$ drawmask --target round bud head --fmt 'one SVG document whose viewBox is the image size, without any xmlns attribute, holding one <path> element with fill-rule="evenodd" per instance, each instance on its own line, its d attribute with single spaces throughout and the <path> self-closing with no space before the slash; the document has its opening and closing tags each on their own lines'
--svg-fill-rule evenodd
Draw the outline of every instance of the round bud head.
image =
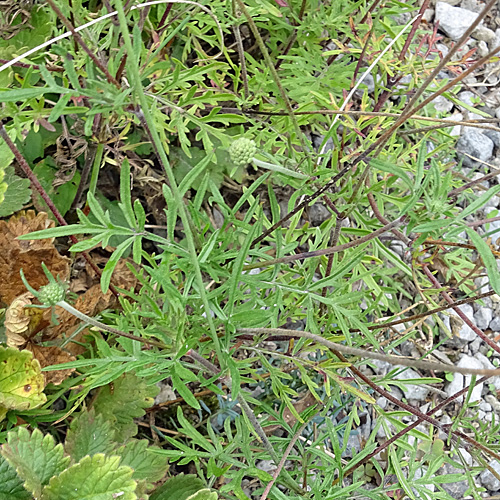
<svg viewBox="0 0 500 500">
<path fill-rule="evenodd" d="M 53 306 L 65 299 L 65 291 L 64 286 L 60 283 L 52 282 L 47 285 L 41 288 L 38 293 L 38 298 L 44 305 L 48 305 Z"/>
<path fill-rule="evenodd" d="M 233 142 L 229 148 L 230 157 L 233 163 L 238 166 L 242 166 L 248 164 L 254 156 L 256 152 L 256 145 L 254 141 L 246 138 L 239 138 Z"/>
</svg>

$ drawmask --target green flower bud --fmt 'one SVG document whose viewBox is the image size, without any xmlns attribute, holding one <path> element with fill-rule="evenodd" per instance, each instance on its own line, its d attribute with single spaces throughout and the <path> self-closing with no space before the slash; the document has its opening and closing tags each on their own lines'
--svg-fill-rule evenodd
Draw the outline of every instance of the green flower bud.
<svg viewBox="0 0 500 500">
<path fill-rule="evenodd" d="M 233 163 L 238 166 L 242 166 L 248 164 L 254 156 L 257 150 L 256 145 L 254 141 L 246 138 L 239 138 L 233 142 L 229 148 L 230 157 Z"/>
<path fill-rule="evenodd" d="M 47 285 L 41 288 L 38 293 L 38 298 L 44 305 L 48 305 L 53 306 L 60 302 L 64 300 L 66 292 L 64 286 L 60 283 L 52 282 Z"/>
</svg>

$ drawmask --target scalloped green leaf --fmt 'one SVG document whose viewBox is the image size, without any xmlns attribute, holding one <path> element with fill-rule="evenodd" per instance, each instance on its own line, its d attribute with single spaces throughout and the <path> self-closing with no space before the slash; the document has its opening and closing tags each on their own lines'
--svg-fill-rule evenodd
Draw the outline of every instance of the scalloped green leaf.
<svg viewBox="0 0 500 500">
<path fill-rule="evenodd" d="M 45 403 L 46 397 L 43 392 L 44 384 L 44 380 L 38 360 L 34 359 L 32 353 L 26 350 L 20 351 L 10 347 L 0 347 L 0 406 L 9 410 L 26 410 L 35 408 Z"/>
<path fill-rule="evenodd" d="M 134 422 L 135 418 L 142 417 L 145 413 L 144 409 L 152 406 L 155 396 L 159 393 L 159 388 L 154 385 L 147 385 L 146 381 L 129 372 L 116 379 L 112 384 L 102 387 L 95 401 L 93 406 L 97 414 L 101 414 L 103 418 L 111 423 L 115 431 L 114 439 L 119 444 L 123 443 L 129 438 L 134 436 L 137 432 L 137 426 Z"/>
<path fill-rule="evenodd" d="M 170 479 L 161 486 L 151 495 L 150 500 L 186 500 L 200 491 L 201 491 L 207 488 L 201 479 L 194 475 L 186 475 L 180 474 Z"/>
<path fill-rule="evenodd" d="M 35 498 L 39 498 L 43 486 L 49 483 L 50 478 L 61 473 L 69 464 L 70 458 L 64 456 L 64 450 L 62 444 L 56 444 L 52 435 L 48 434 L 44 436 L 39 429 L 35 429 L 31 435 L 27 429 L 23 427 L 19 427 L 14 431 L 8 433 L 7 442 L 1 447 L 1 454 L 16 471 L 20 479 L 24 481 L 24 486 L 27 490 L 32 492 Z"/>
<path fill-rule="evenodd" d="M 158 448 L 152 447 L 148 447 L 148 440 L 131 440 L 124 445 L 116 449 L 113 453 L 121 457 L 121 465 L 125 465 L 131 467 L 134 471 L 132 478 L 137 481 L 145 481 L 150 486 L 164 477 L 168 467 L 168 458 L 157 453 Z"/>
<path fill-rule="evenodd" d="M 7 461 L 4 457 L 0 455 L 0 499 L 19 500 L 31 500 L 32 496 L 23 486 L 23 482 L 14 469 Z"/>
<path fill-rule="evenodd" d="M 77 462 L 85 456 L 92 456 L 98 453 L 108 454 L 112 450 L 115 445 L 113 438 L 114 431 L 110 422 L 104 419 L 103 414 L 96 415 L 94 407 L 90 410 L 81 412 L 71 423 L 70 429 L 68 430 L 65 443 L 65 451 L 70 455 L 73 462 Z"/>
<path fill-rule="evenodd" d="M 67 469 L 57 476 L 52 478 L 42 492 L 41 500 L 104 500 L 116 498 L 122 500 L 137 500 L 135 492 L 137 483 L 131 479 L 133 471 L 130 467 L 120 466 L 120 457 L 115 456 L 107 457 L 102 454 L 97 454 L 92 457 L 85 457 L 78 463 Z"/>
</svg>

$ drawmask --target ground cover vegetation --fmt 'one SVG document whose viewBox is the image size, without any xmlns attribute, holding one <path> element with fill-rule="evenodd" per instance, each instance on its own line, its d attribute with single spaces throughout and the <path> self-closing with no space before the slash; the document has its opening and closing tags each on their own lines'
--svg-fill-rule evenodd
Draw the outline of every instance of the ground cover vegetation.
<svg viewBox="0 0 500 500">
<path fill-rule="evenodd" d="M 0 212 L 2 328 L 0 332 L 0 499 L 106 499 L 199 500 L 236 499 L 451 498 L 445 485 L 466 479 L 468 496 L 481 497 L 477 476 L 498 459 L 498 421 L 479 421 L 471 390 L 480 383 L 490 384 L 500 347 L 458 308 L 500 292 L 496 250 L 488 238 L 488 221 L 469 222 L 500 190 L 496 183 L 479 192 L 480 183 L 497 171 L 480 163 L 464 172 L 450 124 L 432 103 L 439 95 L 457 103 L 463 77 L 493 60 L 495 54 L 454 56 L 496 2 L 491 2 L 446 56 L 437 49 L 438 32 L 421 18 L 430 2 L 236 0 L 147 2 L 52 0 L 46 2 L 2 0 L 0 23 Z M 439 356 L 441 343 L 457 334 L 457 322 L 444 322 L 447 314 L 470 326 L 490 349 L 492 369 L 463 369 Z M 408 385 L 433 389 L 423 410 L 406 396 Z M 465 389 L 449 396 L 440 389 L 456 373 L 469 376 Z M 486 115 L 468 126 L 496 128 Z M 455 417 L 447 425 L 438 419 L 445 409 Z M 404 378 L 407 365 L 415 375 Z"/>
</svg>

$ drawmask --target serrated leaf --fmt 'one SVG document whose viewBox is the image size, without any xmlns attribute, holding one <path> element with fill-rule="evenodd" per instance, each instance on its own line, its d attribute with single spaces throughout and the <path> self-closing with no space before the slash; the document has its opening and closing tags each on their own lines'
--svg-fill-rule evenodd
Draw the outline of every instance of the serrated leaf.
<svg viewBox="0 0 500 500">
<path fill-rule="evenodd" d="M 145 414 L 144 408 L 150 407 L 153 403 L 153 398 L 158 394 L 159 390 L 155 385 L 147 385 L 145 380 L 140 378 L 129 372 L 119 377 L 110 385 L 102 387 L 94 403 L 93 407 L 96 413 L 102 415 L 104 419 L 110 421 L 115 431 L 115 440 L 119 445 L 137 433 L 137 426 L 134 422 L 134 418 L 139 418 Z"/>
<path fill-rule="evenodd" d="M 23 486 L 23 481 L 20 479 L 15 470 L 7 461 L 4 457 L 0 455 L 0 500 L 31 500 L 32 496 Z"/>
<path fill-rule="evenodd" d="M 191 496 L 195 494 L 199 491 L 205 489 L 205 484 L 199 478 L 194 475 L 186 475 L 180 474 L 170 479 L 161 486 L 151 495 L 150 500 L 186 500 Z"/>
<path fill-rule="evenodd" d="M 64 457 L 64 452 L 62 444 L 56 445 L 53 436 L 49 434 L 44 436 L 39 429 L 35 429 L 31 435 L 25 427 L 19 427 L 16 431 L 8 433 L 7 442 L 2 446 L 1 453 L 2 455 L 16 471 L 18 475 L 24 482 L 24 487 L 34 495 L 37 499 L 39 497 L 43 486 L 49 482 L 50 478 L 61 473 L 68 465 L 70 460 L 69 457 Z"/>
<path fill-rule="evenodd" d="M 94 407 L 90 410 L 81 412 L 71 423 L 70 429 L 68 430 L 65 443 L 65 450 L 70 456 L 73 462 L 77 462 L 87 455 L 92 456 L 98 453 L 108 454 L 113 449 L 114 445 L 112 438 L 114 433 L 110 422 L 104 419 L 103 414 L 96 415 Z"/>
<path fill-rule="evenodd" d="M 121 460 L 120 464 L 131 467 L 134 471 L 132 477 L 135 481 L 140 481 L 144 480 L 151 487 L 153 483 L 162 479 L 167 471 L 168 465 L 168 459 L 156 452 L 157 448 L 150 446 L 147 440 L 131 440 L 124 445 L 116 449 L 113 454 L 120 456 Z"/>
<path fill-rule="evenodd" d="M 2 368 L 0 374 L 0 406 L 9 409 L 26 410 L 38 407 L 46 401 L 46 397 L 43 392 L 44 384 L 44 378 L 41 372 L 39 361 L 35 360 L 31 352 L 26 350 L 20 351 L 14 348 L 10 348 L 0 347 L 0 365 Z"/>
<path fill-rule="evenodd" d="M 67 469 L 57 476 L 52 478 L 42 492 L 41 500 L 100 500 L 117 498 L 121 500 L 137 500 L 135 491 L 137 483 L 131 479 L 133 472 L 131 468 L 120 465 L 120 460 L 118 456 L 107 457 L 102 454 L 98 454 L 91 457 L 85 457 L 78 463 Z"/>
</svg>

